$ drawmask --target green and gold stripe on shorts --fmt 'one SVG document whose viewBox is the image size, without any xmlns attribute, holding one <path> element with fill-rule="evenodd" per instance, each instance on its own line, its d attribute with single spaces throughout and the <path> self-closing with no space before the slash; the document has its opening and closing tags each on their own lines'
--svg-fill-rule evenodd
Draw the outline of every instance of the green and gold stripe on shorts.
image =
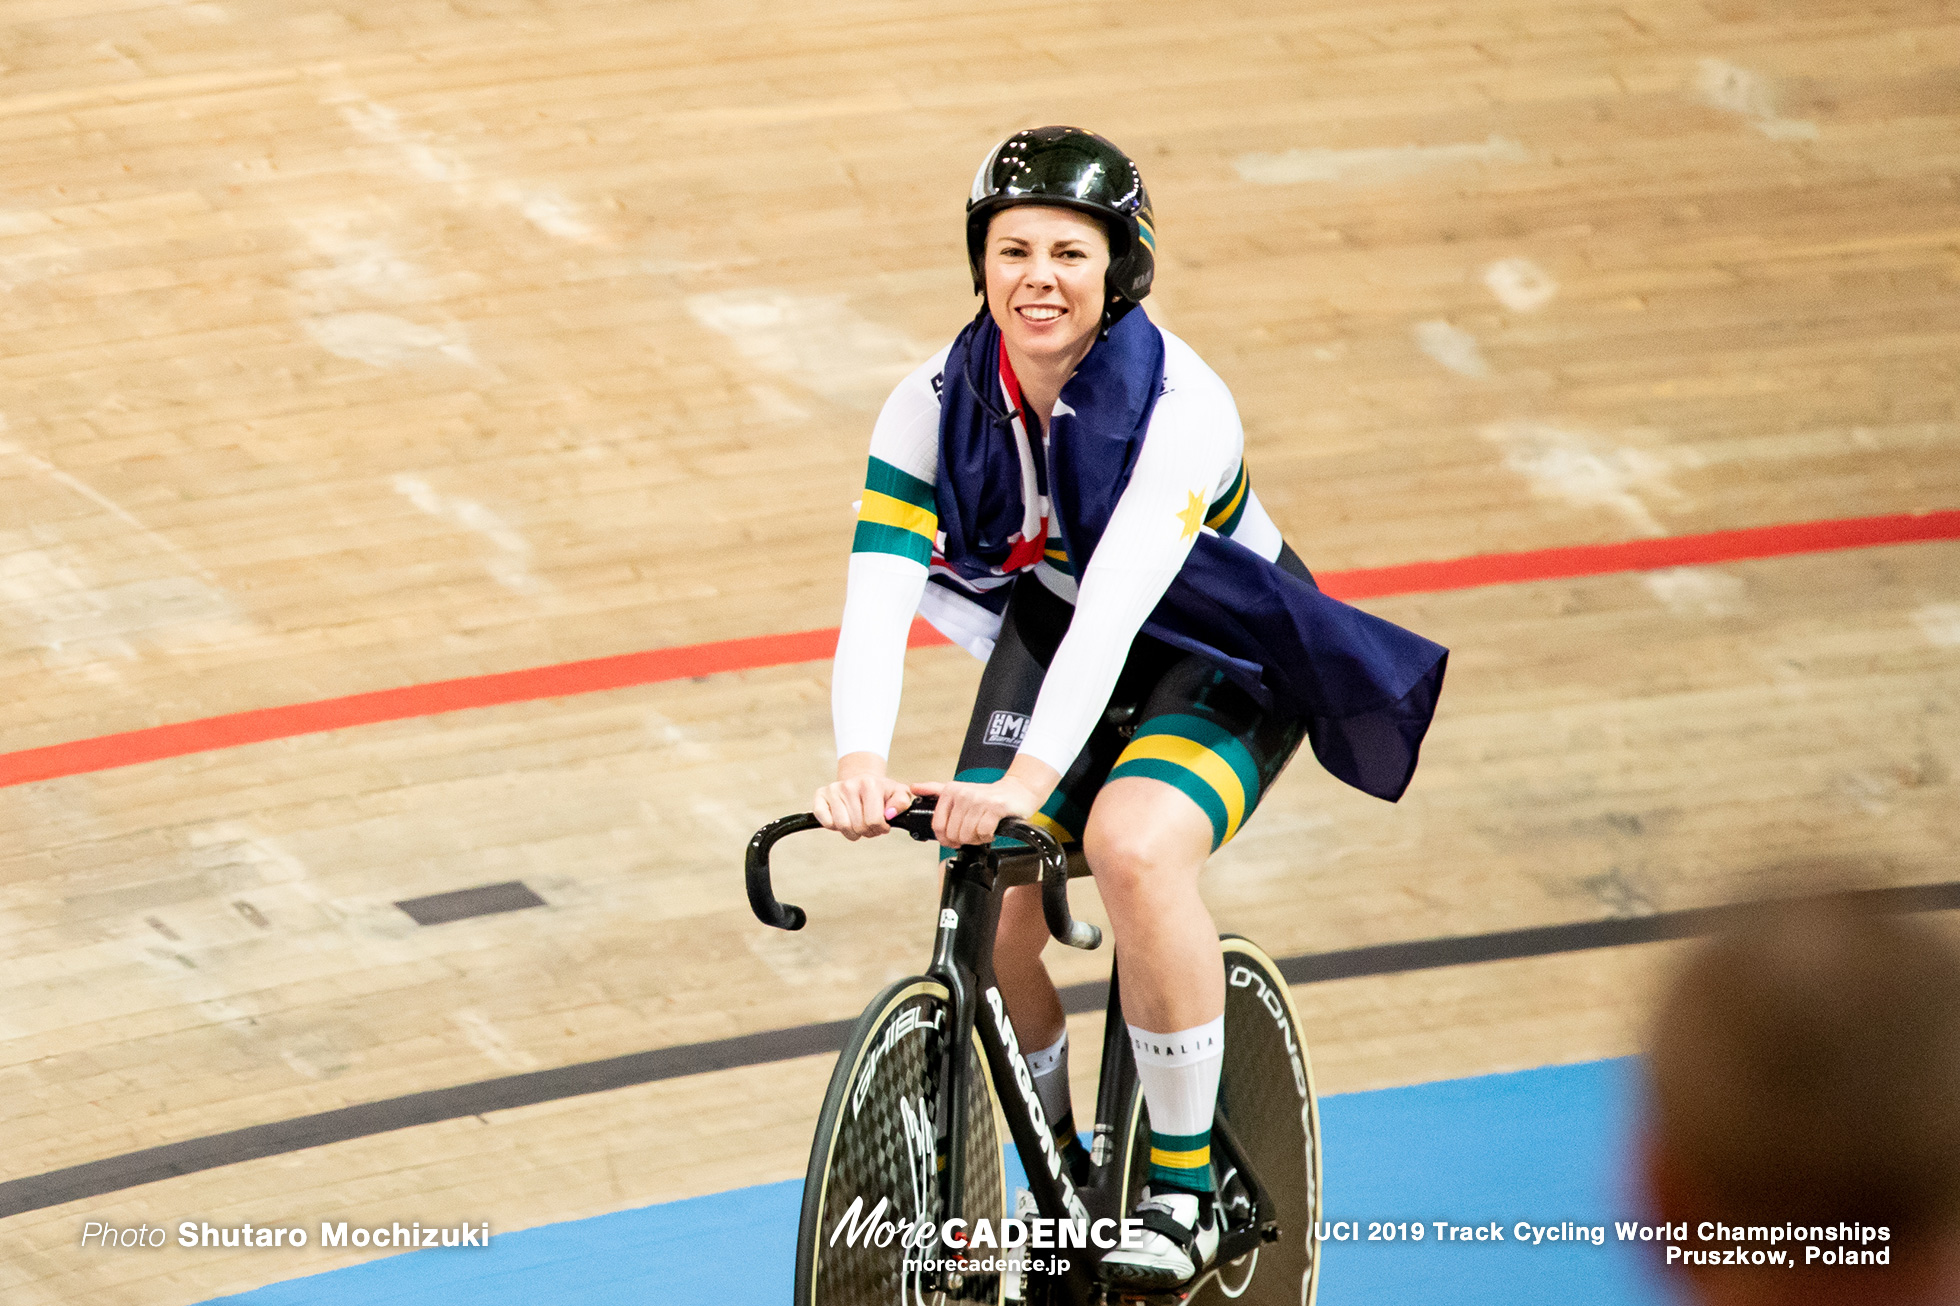
<svg viewBox="0 0 1960 1306">
<path fill-rule="evenodd" d="M 1205 523 L 1222 535 L 1230 536 L 1242 518 L 1249 499 L 1249 476 L 1243 457 L 1241 459 L 1238 472 L 1230 487 L 1208 507 Z"/>
<path fill-rule="evenodd" d="M 1179 713 L 1155 717 L 1145 723 L 1117 759 L 1108 779 L 1137 776 L 1160 780 L 1186 793 L 1205 813 L 1213 825 L 1214 850 L 1233 837 L 1259 798 L 1259 773 L 1247 746 L 1214 721 L 1193 715 Z"/>
<path fill-rule="evenodd" d="M 910 558 L 923 564 L 929 564 L 937 531 L 936 499 L 933 485 L 875 457 L 870 457 L 852 552 L 880 552 Z"/>
</svg>

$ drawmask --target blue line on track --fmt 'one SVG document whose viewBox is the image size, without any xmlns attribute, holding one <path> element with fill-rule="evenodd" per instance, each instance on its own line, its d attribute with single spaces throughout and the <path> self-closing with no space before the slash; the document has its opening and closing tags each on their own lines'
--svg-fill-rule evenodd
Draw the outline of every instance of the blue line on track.
<svg viewBox="0 0 1960 1306">
<path fill-rule="evenodd" d="M 1322 1306 L 1422 1303 L 1426 1306 L 1663 1306 L 1671 1299 L 1651 1265 L 1651 1247 L 1617 1241 L 1613 1225 L 1640 1212 L 1629 1165 L 1638 1109 L 1637 1061 L 1621 1059 L 1329 1097 L 1321 1105 L 1328 1219 L 1361 1221 L 1363 1240 L 1327 1244 L 1319 1300 Z M 599 1306 L 713 1302 L 725 1306 L 787 1306 L 801 1183 L 790 1181 L 494 1236 L 490 1250 L 420 1250 L 255 1290 L 206 1306 Z M 1604 1228 L 1606 1241 L 1519 1242 L 1515 1228 L 1519 1224 Z M 1370 1221 L 1424 1225 L 1422 1241 L 1365 1241 Z M 1503 1242 L 1438 1240 L 1435 1221 L 1458 1227 L 1500 1226 Z"/>
</svg>

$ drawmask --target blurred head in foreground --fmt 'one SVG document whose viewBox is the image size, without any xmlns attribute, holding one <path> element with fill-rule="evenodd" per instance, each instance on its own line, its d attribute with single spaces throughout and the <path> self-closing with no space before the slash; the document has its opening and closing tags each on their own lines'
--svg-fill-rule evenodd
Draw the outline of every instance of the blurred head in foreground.
<svg viewBox="0 0 1960 1306">
<path fill-rule="evenodd" d="M 1664 1221 L 1687 1223 L 1684 1248 L 1786 1249 L 1799 1269 L 1689 1265 L 1695 1293 L 1705 1302 L 1960 1302 L 1960 950 L 1927 922 L 1873 911 L 1850 894 L 1766 904 L 1743 928 L 1702 948 L 1679 975 L 1658 1016 L 1651 1055 L 1654 1120 L 1648 1163 L 1651 1196 Z M 1778 1242 L 1748 1240 L 1748 1227 L 1824 1226 L 1826 1236 Z M 1885 1227 L 1890 1239 L 1865 1242 L 1829 1235 L 1830 1225 Z M 1845 1247 L 1858 1252 L 1890 1247 L 1881 1265 L 1832 1263 Z M 1704 1221 L 1718 1222 L 1738 1237 L 1700 1229 Z"/>
</svg>

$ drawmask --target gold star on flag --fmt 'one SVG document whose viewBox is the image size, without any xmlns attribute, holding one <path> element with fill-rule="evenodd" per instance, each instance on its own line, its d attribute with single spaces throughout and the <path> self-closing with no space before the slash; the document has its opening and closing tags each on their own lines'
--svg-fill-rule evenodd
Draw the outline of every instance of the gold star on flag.
<svg viewBox="0 0 1960 1306">
<path fill-rule="evenodd" d="M 1183 524 L 1183 530 L 1180 536 L 1180 540 L 1194 536 L 1198 533 L 1203 520 L 1206 502 L 1197 492 L 1188 492 L 1188 502 L 1186 508 L 1176 515 Z"/>
</svg>

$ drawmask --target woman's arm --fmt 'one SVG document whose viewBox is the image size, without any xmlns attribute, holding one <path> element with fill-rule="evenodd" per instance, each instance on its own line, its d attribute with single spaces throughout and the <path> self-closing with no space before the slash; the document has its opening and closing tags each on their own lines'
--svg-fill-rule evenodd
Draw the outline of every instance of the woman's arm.
<svg viewBox="0 0 1960 1306">
<path fill-rule="evenodd" d="M 1216 402 L 1192 413 L 1191 406 L 1160 403 L 1135 471 L 1080 582 L 1074 616 L 1043 681 L 1026 736 L 1005 776 L 993 782 L 935 782 L 914 784 L 915 792 L 939 797 L 933 820 L 936 838 L 952 847 L 991 839 L 1000 818 L 1027 818 L 1041 807 L 1079 753 L 1106 706 L 1138 630 L 1183 564 L 1222 472 L 1237 461 L 1238 445 L 1235 412 L 1227 441 L 1220 429 Z M 1017 583 L 1042 583 L 1028 576 Z"/>
<path fill-rule="evenodd" d="M 910 560 L 876 553 L 853 553 L 845 609 L 833 670 L 832 708 L 838 755 L 837 780 L 817 790 L 811 809 L 821 823 L 852 838 L 888 833 L 890 817 L 910 804 L 911 789 L 887 776 L 887 759 L 901 700 L 905 650 L 911 622 L 926 581 L 926 567 Z"/>
<path fill-rule="evenodd" d="M 927 568 L 911 560 L 878 553 L 854 553 L 850 559 L 846 602 L 833 667 L 832 710 L 837 752 L 840 758 L 861 752 L 887 758 L 901 700 L 905 653 L 910 627 L 927 580 Z"/>
<path fill-rule="evenodd" d="M 1045 675 L 1026 736 L 1005 776 L 991 783 L 943 782 L 915 784 L 916 793 L 938 795 L 933 828 L 940 842 L 955 846 L 991 838 L 998 820 L 1008 815 L 1025 819 L 1041 807 L 1079 753 L 1106 707 L 1137 633 L 1187 558 L 1210 505 L 1238 465 L 1244 441 L 1236 409 L 1224 384 L 1179 341 L 1175 345 L 1176 376 L 1155 409 L 1139 462 L 1079 583 L 1071 625 Z"/>
<path fill-rule="evenodd" d="M 849 567 L 845 607 L 833 669 L 832 710 L 838 757 L 837 781 L 817 790 L 811 809 L 820 822 L 853 838 L 887 833 L 889 813 L 909 806 L 911 790 L 886 776 L 886 763 L 901 701 L 905 651 L 910 627 L 926 583 L 937 523 L 932 483 L 936 474 L 938 402 L 931 381 L 944 358 L 934 358 L 902 382 L 887 401 L 874 430 Z"/>
<path fill-rule="evenodd" d="M 1218 483 L 1237 462 L 1243 442 L 1235 408 L 1222 383 L 1208 376 L 1189 380 L 1160 399 L 1136 468 L 1079 583 L 1075 612 L 1043 683 L 1019 754 L 1062 772 L 1074 761 L 1106 707 L 1139 628 L 1159 602 L 1193 546 Z"/>
</svg>

